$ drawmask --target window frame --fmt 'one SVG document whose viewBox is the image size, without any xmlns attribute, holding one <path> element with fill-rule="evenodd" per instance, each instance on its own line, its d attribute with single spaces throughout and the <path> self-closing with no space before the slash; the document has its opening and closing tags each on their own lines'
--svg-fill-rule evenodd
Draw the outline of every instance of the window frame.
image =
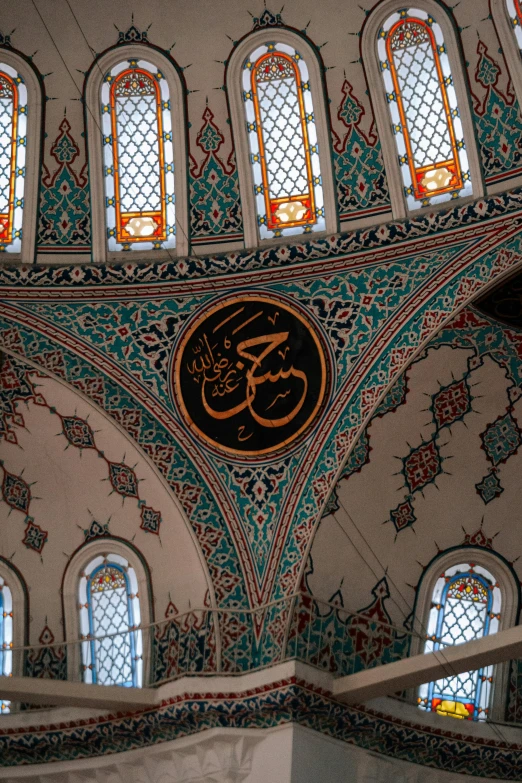
<svg viewBox="0 0 522 783">
<path fill-rule="evenodd" d="M 426 628 L 428 623 L 434 588 L 441 574 L 451 567 L 463 563 L 473 563 L 486 569 L 497 581 L 501 594 L 501 613 L 499 625 L 499 631 L 505 630 L 518 624 L 520 600 L 520 587 L 510 566 L 501 556 L 492 551 L 470 546 L 464 546 L 455 548 L 435 557 L 423 572 L 419 584 L 414 608 L 412 629 L 413 633 L 410 651 L 410 656 L 420 655 L 424 653 Z M 510 672 L 510 660 L 494 665 L 494 675 L 489 707 L 489 720 L 504 720 Z M 418 688 L 413 688 L 408 691 L 409 699 L 413 702 L 417 703 Z M 446 719 L 445 715 L 439 718 Z"/>
<path fill-rule="evenodd" d="M 9 48 L 0 47 L 0 60 L 14 69 L 23 77 L 27 92 L 27 104 L 28 108 L 27 117 L 25 174 L 24 181 L 24 201 L 22 221 L 22 239 L 20 252 L 0 251 L 0 263 L 7 263 L 18 261 L 28 264 L 36 262 L 37 248 L 37 236 L 39 213 L 39 195 L 42 160 L 43 134 L 43 111 L 44 93 L 41 79 L 33 66 L 28 62 L 26 58 Z"/>
<path fill-rule="evenodd" d="M 189 254 L 188 151 L 185 85 L 177 66 L 159 50 L 150 44 L 135 43 L 116 46 L 108 50 L 95 60 L 85 78 L 84 96 L 92 227 L 92 261 L 101 263 L 109 261 L 123 263 L 130 261 L 151 260 L 165 261 L 174 256 L 185 256 Z M 176 246 L 170 249 L 150 250 L 109 251 L 106 232 L 105 187 L 103 148 L 101 129 L 101 89 L 106 73 L 120 63 L 130 59 L 145 60 L 156 66 L 163 73 L 169 88 L 174 154 L 174 184 L 176 215 Z"/>
<path fill-rule="evenodd" d="M 400 220 L 427 213 L 446 209 L 472 201 L 484 196 L 484 184 L 473 119 L 466 68 L 454 23 L 447 10 L 435 0 L 420 0 L 411 6 L 432 15 L 442 31 L 449 61 L 463 130 L 472 183 L 472 195 L 419 208 L 408 210 L 404 193 L 403 177 L 398 160 L 398 153 L 395 138 L 392 130 L 390 113 L 386 98 L 377 49 L 378 33 L 389 16 L 402 10 L 405 6 L 396 0 L 382 0 L 370 13 L 366 19 L 361 34 L 361 56 L 383 155 L 391 203 L 393 219 Z"/>
<path fill-rule="evenodd" d="M 135 573 L 138 586 L 140 614 L 141 618 L 140 627 L 145 628 L 153 622 L 152 609 L 152 594 L 148 567 L 137 550 L 129 544 L 121 540 L 107 536 L 87 543 L 77 550 L 68 563 L 63 580 L 64 626 L 64 636 L 67 646 L 67 658 L 68 680 L 83 682 L 82 670 L 81 625 L 79 599 L 79 590 L 82 574 L 92 561 L 101 556 L 108 557 L 116 555 L 126 560 Z M 151 646 L 150 634 L 142 632 L 142 680 L 141 687 L 146 687 L 150 680 Z M 80 643 L 71 645 L 70 641 L 77 641 Z"/>
<path fill-rule="evenodd" d="M 12 676 L 22 676 L 24 672 L 24 652 L 22 648 L 28 643 L 28 601 L 26 584 L 18 571 L 0 557 L 0 578 L 7 586 L 10 592 L 13 617 L 12 624 L 12 645 L 14 649 L 12 654 L 11 669 Z"/>
<path fill-rule="evenodd" d="M 326 88 L 319 57 L 310 42 L 296 31 L 280 26 L 257 30 L 247 35 L 238 43 L 227 62 L 225 78 L 236 158 L 243 218 L 245 247 L 250 248 L 283 243 L 309 241 L 339 230 L 338 212 L 333 175 L 333 156 Z M 325 214 L 325 230 L 307 234 L 301 233 L 261 239 L 258 233 L 253 173 L 250 158 L 249 138 L 246 129 L 246 119 L 244 107 L 242 81 L 243 65 L 247 57 L 259 47 L 269 42 L 282 43 L 294 48 L 302 55 L 308 69 L 316 125 Z"/>
</svg>

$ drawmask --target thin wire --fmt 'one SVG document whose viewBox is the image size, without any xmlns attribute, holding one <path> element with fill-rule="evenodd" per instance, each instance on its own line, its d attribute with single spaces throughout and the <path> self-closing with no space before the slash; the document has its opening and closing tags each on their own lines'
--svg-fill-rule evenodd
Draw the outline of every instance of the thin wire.
<svg viewBox="0 0 522 783">
<path fill-rule="evenodd" d="M 94 55 L 95 59 L 94 62 L 103 79 L 105 75 L 102 72 L 95 49 L 91 46 L 83 29 L 69 1 L 70 0 L 65 0 L 65 1 L 76 24 L 88 48 L 91 55 Z M 180 221 L 177 221 L 177 226 L 181 231 L 187 243 L 190 256 L 190 243 L 188 235 L 185 231 Z M 172 256 L 168 247 L 162 248 L 166 250 L 171 260 L 174 262 L 174 257 Z M 102 132 L 100 126 L 96 123 L 100 133 Z M 88 107 L 87 107 L 93 118 L 94 116 Z"/>
<path fill-rule="evenodd" d="M 42 23 L 66 70 L 71 79 L 83 103 L 83 94 L 65 60 L 39 9 L 36 4 L 35 0 L 31 0 L 32 4 Z M 95 52 L 90 45 L 79 23 L 77 18 L 67 0 L 65 0 L 72 14 L 89 49 L 91 55 Z M 102 130 L 97 118 L 88 104 L 84 102 L 86 108 L 93 120 L 100 134 L 102 134 Z M 187 245 L 190 252 L 190 244 L 188 236 L 180 222 L 177 221 L 177 225 L 181 230 L 187 242 Z M 164 247 L 171 261 L 175 262 L 175 258 L 171 253 L 169 247 Z M 102 73 L 97 59 L 94 59 L 101 74 Z"/>
<path fill-rule="evenodd" d="M 363 540 L 382 570 L 384 575 L 396 590 L 410 611 L 412 618 L 412 632 L 422 639 L 422 636 L 413 630 L 413 624 L 415 620 L 414 610 L 393 579 L 387 572 L 385 567 L 364 535 L 359 528 L 346 508 L 343 502 L 339 498 L 339 503 L 348 518 Z M 436 651 L 432 651 L 436 658 L 438 653 L 442 659 L 440 662 L 446 672 L 449 670 L 453 677 L 458 677 L 459 675 L 452 666 L 451 662 L 447 660 L 443 648 Z M 343 532 L 355 550 L 361 557 L 369 568 L 374 576 L 378 578 L 377 574 L 356 546 L 348 533 L 333 514 L 334 520 Z M 496 722 L 492 721 L 485 721 L 492 726 L 493 730 L 497 735 L 505 744 L 509 744 Z M 417 619 L 417 621 L 425 633 L 427 632 L 427 627 L 422 619 Z M 396 601 L 390 596 L 400 612 L 404 615 L 403 611 L 398 605 Z"/>
<path fill-rule="evenodd" d="M 76 81 L 52 35 L 43 17 L 36 4 L 35 0 L 31 0 L 32 4 L 42 23 L 53 45 L 56 50 L 80 97 L 83 102 L 83 97 L 82 92 Z M 96 117 L 92 112 L 88 105 L 87 109 L 101 134 L 102 131 Z"/>
</svg>

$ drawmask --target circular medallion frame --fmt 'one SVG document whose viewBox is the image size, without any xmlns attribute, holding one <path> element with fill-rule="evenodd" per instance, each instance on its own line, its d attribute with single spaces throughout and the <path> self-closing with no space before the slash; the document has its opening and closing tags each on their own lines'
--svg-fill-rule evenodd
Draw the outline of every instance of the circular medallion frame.
<svg viewBox="0 0 522 783">
<path fill-rule="evenodd" d="M 190 321 L 172 355 L 170 378 L 172 398 L 183 419 L 200 442 L 219 453 L 250 460 L 275 456 L 295 445 L 317 420 L 328 396 L 330 373 L 327 348 L 320 330 L 315 328 L 300 306 L 276 295 L 249 291 L 211 302 Z"/>
</svg>

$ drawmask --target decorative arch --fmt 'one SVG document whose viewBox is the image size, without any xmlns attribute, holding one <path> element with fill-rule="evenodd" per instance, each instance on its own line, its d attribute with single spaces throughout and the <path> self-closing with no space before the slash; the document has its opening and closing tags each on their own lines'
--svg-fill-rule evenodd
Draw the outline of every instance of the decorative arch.
<svg viewBox="0 0 522 783">
<path fill-rule="evenodd" d="M 140 687 L 149 681 L 150 638 L 146 631 L 134 630 L 139 627 L 147 628 L 153 620 L 152 607 L 152 591 L 148 567 L 138 552 L 130 543 L 111 537 L 86 543 L 75 553 L 67 565 L 63 580 L 63 598 L 66 641 L 82 640 L 80 644 L 68 648 L 68 679 L 96 683 Z M 116 635 L 102 643 L 96 642 L 96 637 Z M 111 612 L 105 619 L 107 607 Z"/>
<path fill-rule="evenodd" d="M 24 665 L 22 648 L 27 640 L 27 619 L 28 613 L 27 592 L 25 584 L 21 576 L 13 566 L 0 557 L 0 676 L 22 675 Z M 10 712 L 10 702 L 0 700 L 0 715 Z"/>
<path fill-rule="evenodd" d="M 269 30 L 260 29 L 242 39 L 233 52 L 227 64 L 226 83 L 237 158 L 246 246 L 252 247 L 264 242 L 304 233 L 337 231 L 337 219 L 331 157 L 331 143 L 325 97 L 326 93 L 319 56 L 313 46 L 300 34 L 284 27 Z M 289 115 L 284 117 L 284 127 L 278 128 L 281 98 Z M 295 157 L 285 159 L 285 152 L 289 148 L 295 149 Z M 279 177 L 283 169 L 287 176 Z"/>
<path fill-rule="evenodd" d="M 491 14 L 499 39 L 519 105 L 522 106 L 522 4 L 519 0 L 490 0 Z"/>
<path fill-rule="evenodd" d="M 394 218 L 404 219 L 408 213 L 447 204 L 449 200 L 481 197 L 484 191 L 464 65 L 456 30 L 449 14 L 436 0 L 424 0 L 406 9 L 394 0 L 383 0 L 368 16 L 362 31 L 361 50 L 387 172 Z M 407 81 L 417 77 L 419 67 L 428 76 L 422 86 L 425 91 L 419 101 Z M 424 98 L 432 108 L 428 116 L 418 110 Z M 425 122 L 431 120 L 433 132 L 428 141 Z M 412 46 L 418 48 L 416 59 L 411 53 Z"/>
<path fill-rule="evenodd" d="M 520 601 L 520 586 L 510 565 L 499 555 L 489 550 L 476 547 L 462 546 L 445 552 L 435 557 L 424 571 L 418 587 L 413 617 L 413 637 L 410 654 L 414 655 L 439 649 L 436 639 L 454 637 L 453 643 L 460 643 L 460 631 L 464 642 L 512 627 L 518 620 Z M 444 711 L 443 692 L 470 693 L 467 705 L 456 706 L 458 716 L 475 720 L 494 719 L 499 720 L 504 718 L 510 663 L 506 662 L 479 670 L 474 678 L 465 679 L 465 675 L 450 677 L 438 682 L 421 686 L 418 693 L 412 695 L 423 709 L 448 714 L 452 710 Z M 473 628 L 469 630 L 462 624 L 454 634 L 450 629 L 451 620 L 456 621 L 464 606 L 461 596 L 472 592 L 474 600 L 466 601 L 472 614 Z M 433 706 L 432 699 L 442 703 Z M 454 703 L 461 704 L 456 695 Z"/>
<path fill-rule="evenodd" d="M 121 252 L 130 251 L 133 259 L 158 255 L 158 260 L 177 255 L 187 255 L 189 251 L 188 188 L 188 155 L 187 151 L 185 90 L 183 79 L 173 61 L 151 45 L 139 43 L 113 47 L 95 61 L 87 75 L 84 89 L 92 211 L 93 261 L 122 260 Z M 143 146 L 147 151 L 141 164 L 137 165 L 135 152 Z M 142 130 L 143 122 L 149 126 L 145 134 Z M 139 128 L 136 120 L 139 113 Z"/>
<path fill-rule="evenodd" d="M 22 56 L 10 49 L 1 47 L 0 52 L 0 171 L 2 175 L 0 182 L 0 259 L 21 261 L 29 264 L 35 261 L 38 208 L 38 197 L 41 162 L 43 89 L 40 79 L 32 65 Z"/>
</svg>

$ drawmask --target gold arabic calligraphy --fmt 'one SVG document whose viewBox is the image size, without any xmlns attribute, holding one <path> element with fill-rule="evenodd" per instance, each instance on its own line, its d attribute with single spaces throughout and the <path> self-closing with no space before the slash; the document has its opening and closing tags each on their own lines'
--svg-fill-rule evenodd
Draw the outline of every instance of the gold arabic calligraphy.
<svg viewBox="0 0 522 783">
<path fill-rule="evenodd" d="M 277 349 L 283 365 L 290 347 L 284 345 L 289 336 L 289 331 L 284 331 L 265 334 L 240 341 L 234 348 L 237 356 L 233 356 L 233 343 L 227 335 L 221 343 L 210 344 L 214 341 L 214 334 L 242 312 L 245 308 L 240 308 L 215 327 L 210 335 L 210 341 L 206 332 L 199 339 L 192 352 L 198 355 L 187 365 L 187 369 L 197 383 L 201 384 L 201 398 L 204 409 L 213 418 L 219 420 L 229 419 L 247 409 L 254 420 L 262 427 L 281 427 L 292 421 L 298 414 L 302 408 L 308 392 L 308 380 L 305 372 L 296 368 L 292 365 L 286 369 L 282 367 L 275 372 L 270 369 L 263 372 L 263 362 Z M 274 384 L 291 378 L 297 379 L 302 385 L 301 395 L 290 411 L 277 418 L 271 418 L 259 414 L 254 407 L 258 390 L 264 383 Z M 223 410 L 218 410 L 211 401 L 234 393 L 245 380 L 245 398 Z M 263 314 L 262 310 L 235 328 L 230 334 L 234 335 Z M 289 389 L 276 395 L 266 410 L 272 408 L 280 399 L 284 400 L 290 393 Z M 263 350 L 257 355 L 250 349 L 265 346 Z M 232 359 L 223 354 L 232 350 Z M 269 320 L 275 324 L 276 317 Z M 240 435 L 244 434 L 244 428 Z"/>
</svg>

